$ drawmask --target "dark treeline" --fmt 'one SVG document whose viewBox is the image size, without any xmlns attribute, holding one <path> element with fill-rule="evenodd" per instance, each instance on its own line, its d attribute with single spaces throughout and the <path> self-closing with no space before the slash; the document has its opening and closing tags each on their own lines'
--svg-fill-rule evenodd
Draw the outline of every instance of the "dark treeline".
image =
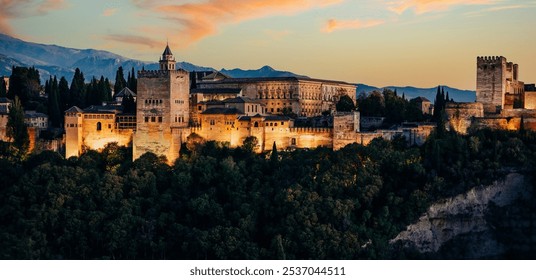
<svg viewBox="0 0 536 280">
<path fill-rule="evenodd" d="M 385 117 L 385 122 L 388 124 L 399 124 L 404 121 L 408 121 L 412 122 L 417 121 L 422 121 L 426 120 L 428 116 L 423 114 L 414 100 L 410 101 L 407 100 L 404 95 L 399 96 L 396 90 L 384 89 L 383 92 L 375 91 L 365 94 L 360 94 L 357 99 L 357 106 L 362 116 L 373 117 Z"/>
<path fill-rule="evenodd" d="M 464 137 L 444 131 L 441 136 L 434 134 L 423 147 L 407 147 L 402 138 L 390 142 L 378 139 L 367 146 L 352 144 L 338 151 L 324 148 L 258 155 L 251 152 L 251 138 L 243 147 L 231 149 L 217 142 L 184 145 L 181 157 L 171 167 L 153 154 L 146 154 L 132 163 L 130 149 L 109 145 L 101 152 L 89 151 L 78 158 L 63 159 L 60 155 L 50 152 L 33 155 L 23 161 L 9 160 L 4 154 L 0 162 L 0 258 L 5 259 L 364 259 L 419 258 L 416 254 L 392 249 L 388 242 L 409 224 L 415 222 L 431 203 L 441 198 L 461 193 L 476 185 L 490 183 L 512 168 L 533 172 L 536 147 L 535 134 L 524 132 L 497 132 L 485 130 Z"/>
<path fill-rule="evenodd" d="M 10 86 L 8 92 L 3 79 L 0 83 L 0 97 L 7 97 L 13 100 L 18 96 L 24 110 L 34 110 L 48 115 L 50 121 L 51 127 L 57 128 L 61 128 L 64 122 L 64 112 L 73 106 L 77 106 L 83 109 L 92 105 L 101 105 L 105 102 L 112 101 L 112 87 L 116 93 L 128 86 L 135 93 L 138 84 L 133 67 L 129 73 L 126 81 L 124 77 L 123 68 L 119 67 L 117 71 L 115 84 L 114 82 L 113 86 L 109 79 L 102 76 L 99 79 L 95 77 L 88 81 L 85 80 L 84 73 L 77 67 L 70 84 L 64 76 L 60 78 L 52 76 L 41 85 L 39 71 L 33 67 L 29 68 L 25 67 L 13 67 L 10 79 Z M 132 111 L 130 104 L 128 110 Z"/>
</svg>

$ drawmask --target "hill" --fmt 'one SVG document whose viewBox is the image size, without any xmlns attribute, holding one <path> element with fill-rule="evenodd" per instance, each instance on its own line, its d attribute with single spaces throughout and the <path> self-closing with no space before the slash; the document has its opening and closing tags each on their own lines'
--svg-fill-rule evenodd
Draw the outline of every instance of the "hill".
<svg viewBox="0 0 536 280">
<path fill-rule="evenodd" d="M 381 88 L 376 87 L 363 84 L 357 84 L 357 95 L 364 93 L 369 93 L 375 90 L 382 91 L 384 88 L 394 90 L 396 89 L 398 94 L 400 95 L 404 94 L 408 100 L 420 96 L 425 97 L 433 102 L 435 98 L 437 91 L 437 87 L 427 88 L 420 88 L 408 86 L 401 87 L 399 86 L 389 86 Z M 458 102 L 474 102 L 476 98 L 476 92 L 469 90 L 462 90 L 454 88 L 447 86 L 441 86 L 445 91 L 449 93 L 449 97 L 453 99 Z"/>
<path fill-rule="evenodd" d="M 27 42 L 4 34 L 0 34 L 0 75 L 10 76 L 12 66 L 35 66 L 39 71 L 43 80 L 47 78 L 51 75 L 64 76 L 70 81 L 76 68 L 80 68 L 84 73 L 86 78 L 105 76 L 113 80 L 118 67 L 121 66 L 126 70 L 130 70 L 133 66 L 135 70 L 141 70 L 143 66 L 146 70 L 155 70 L 159 68 L 158 63 L 152 62 L 147 62 L 128 58 L 106 51 L 90 49 L 79 49 L 63 47 L 55 45 L 50 45 Z M 253 70 L 234 69 L 230 70 L 223 69 L 220 71 L 235 78 L 272 77 L 277 77 L 300 76 L 290 72 L 276 70 L 268 66 L 265 66 L 259 69 Z M 188 62 L 177 62 L 177 67 L 190 71 L 214 71 L 214 68 L 195 65 Z"/>
</svg>

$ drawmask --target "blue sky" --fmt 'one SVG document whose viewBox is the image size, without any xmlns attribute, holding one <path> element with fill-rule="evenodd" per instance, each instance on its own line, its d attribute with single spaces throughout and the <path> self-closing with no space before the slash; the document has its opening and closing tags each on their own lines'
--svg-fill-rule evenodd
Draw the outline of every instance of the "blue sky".
<svg viewBox="0 0 536 280">
<path fill-rule="evenodd" d="M 108 50 L 127 57 L 149 61 L 156 61 L 168 41 L 178 61 L 187 61 L 198 65 L 225 68 L 255 69 L 265 65 L 314 77 L 383 86 L 390 85 L 432 87 L 440 83 L 465 89 L 475 89 L 476 57 L 502 55 L 520 66 L 520 79 L 528 83 L 536 83 L 536 58 L 534 54 L 536 17 L 536 1 L 490 0 L 404 0 L 397 1 L 303 0 L 205 0 L 201 1 L 147 0 L 84 1 L 80 0 L 0 0 L 0 31 L 28 41 L 79 48 L 92 48 Z"/>
</svg>

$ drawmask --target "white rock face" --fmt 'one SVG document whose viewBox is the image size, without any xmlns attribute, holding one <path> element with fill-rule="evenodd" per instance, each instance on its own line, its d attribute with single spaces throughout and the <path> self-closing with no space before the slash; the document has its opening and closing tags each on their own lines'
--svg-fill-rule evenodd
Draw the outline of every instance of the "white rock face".
<svg viewBox="0 0 536 280">
<path fill-rule="evenodd" d="M 467 234 L 475 235 L 480 244 L 475 257 L 489 256 L 502 252 L 502 247 L 491 235 L 489 226 L 486 222 L 485 216 L 488 205 L 492 202 L 499 206 L 507 206 L 517 199 L 529 196 L 530 192 L 525 176 L 517 173 L 511 173 L 501 180 L 497 181 L 492 185 L 484 187 L 474 188 L 466 193 L 437 203 L 431 206 L 424 215 L 420 217 L 418 222 L 409 226 L 390 242 L 405 241 L 415 246 L 421 253 L 428 252 L 437 252 L 443 244 L 457 236 Z"/>
</svg>

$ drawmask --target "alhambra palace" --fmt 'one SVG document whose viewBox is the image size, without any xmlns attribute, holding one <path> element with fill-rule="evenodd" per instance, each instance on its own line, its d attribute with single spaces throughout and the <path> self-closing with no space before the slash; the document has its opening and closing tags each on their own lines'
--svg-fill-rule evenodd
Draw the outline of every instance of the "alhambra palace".
<svg viewBox="0 0 536 280">
<path fill-rule="evenodd" d="M 192 141 L 218 141 L 233 147 L 241 146 L 246 138 L 254 136 L 258 142 L 255 152 L 271 151 L 275 142 L 277 150 L 315 148 L 320 146 L 338 149 L 352 143 L 366 144 L 379 137 L 389 140 L 395 137 L 404 137 L 409 145 L 422 145 L 436 126 L 430 123 L 404 123 L 392 128 L 381 130 L 369 129 L 381 119 L 361 116 L 359 112 L 336 112 L 336 104 L 342 95 L 346 95 L 356 102 L 356 86 L 349 83 L 300 77 L 260 78 L 233 78 L 218 72 L 198 72 L 192 73 L 176 68 L 176 61 L 170 49 L 167 45 L 159 62 L 161 69 L 153 71 L 138 71 L 137 94 L 127 88 L 114 94 L 114 102 L 82 109 L 75 106 L 65 111 L 65 136 L 60 142 L 45 145 L 37 148 L 65 151 L 65 157 L 78 156 L 88 149 L 99 150 L 115 141 L 118 145 L 132 147 L 134 160 L 147 152 L 166 157 L 170 163 L 179 157 L 181 146 Z M 536 130 L 536 86 L 518 81 L 519 66 L 501 57 L 477 57 L 476 102 L 466 103 L 448 102 L 445 107 L 447 129 L 453 129 L 462 135 L 473 129 L 487 128 L 513 130 Z M 26 119 L 30 131 L 31 146 L 36 149 L 36 132 L 46 127 L 47 115 L 26 111 Z M 0 137 L 6 142 L 5 131 L 9 100 L 0 100 Z M 120 104 L 123 98 L 133 98 L 136 102 L 136 113 L 124 113 Z M 430 112 L 431 103 L 425 98 L 420 98 L 421 109 L 425 114 Z M 292 118 L 285 116 L 284 112 L 293 112 L 296 117 Z M 330 112 L 329 116 L 322 116 L 322 112 Z"/>
<path fill-rule="evenodd" d="M 94 106 L 84 109 L 73 107 L 65 112 L 66 148 L 66 157 L 79 155 L 87 148 L 99 150 L 112 141 L 121 145 L 132 146 L 134 160 L 147 152 L 163 155 L 172 161 L 179 156 L 181 145 L 193 137 L 208 141 L 212 140 L 227 143 L 231 147 L 241 146 L 247 137 L 254 136 L 258 139 L 257 153 L 271 150 L 274 143 L 278 149 L 314 148 L 321 146 L 338 149 L 352 143 L 367 144 L 378 136 L 389 140 L 397 136 L 403 136 L 410 145 L 422 145 L 435 127 L 433 123 L 405 123 L 393 129 L 370 131 L 360 131 L 365 123 L 374 122 L 374 118 L 361 118 L 359 112 L 337 112 L 334 107 L 342 95 L 347 95 L 356 101 L 356 86 L 345 82 L 293 77 L 275 78 L 232 78 L 218 72 L 191 74 L 181 69 L 175 69 L 175 58 L 167 45 L 160 60 L 160 71 L 139 71 L 135 115 L 122 114 L 121 107 L 112 105 Z M 477 75 L 476 102 L 466 103 L 449 102 L 446 106 L 447 127 L 465 135 L 470 129 L 489 128 L 515 130 L 522 128 L 536 130 L 536 88 L 534 84 L 526 85 L 518 79 L 518 66 L 501 57 L 477 57 Z M 319 116 L 322 112 L 331 111 L 333 116 L 325 126 L 297 126 L 298 120 L 281 115 L 286 108 L 303 118 Z M 116 98 L 135 94 L 126 88 Z M 195 81 L 195 87 L 190 86 Z"/>
<path fill-rule="evenodd" d="M 231 78 L 219 72 L 191 74 L 181 69 L 176 69 L 176 62 L 170 49 L 167 45 L 160 60 L 160 71 L 138 71 L 137 94 L 127 88 L 114 96 L 117 100 L 131 94 L 136 100 L 136 114 L 122 114 L 120 106 L 114 105 L 92 106 L 83 110 L 75 106 L 65 112 L 65 143 L 66 157 L 79 156 L 86 148 L 100 150 L 107 144 L 113 142 L 126 146 L 132 146 L 134 160 L 147 152 L 165 156 L 171 162 L 179 156 L 181 145 L 193 138 L 226 143 L 231 147 L 242 146 L 246 137 L 255 136 L 258 142 L 256 152 L 271 151 L 275 142 L 277 149 L 315 148 L 320 146 L 338 149 L 352 143 L 366 144 L 375 138 L 382 137 L 390 139 L 396 135 L 403 135 L 414 144 L 422 144 L 435 126 L 428 124 L 409 124 L 396 129 L 371 132 L 360 132 L 360 112 L 335 112 L 336 104 L 342 95 L 348 95 L 356 103 L 356 85 L 343 82 L 293 77 L 273 78 Z M 321 121 L 323 125 L 298 126 L 299 120 L 319 116 L 326 111 L 332 112 L 333 117 Z M 285 109 L 297 114 L 298 118 L 294 119 L 282 115 Z M 195 82 L 195 87 L 190 86 Z"/>
</svg>

